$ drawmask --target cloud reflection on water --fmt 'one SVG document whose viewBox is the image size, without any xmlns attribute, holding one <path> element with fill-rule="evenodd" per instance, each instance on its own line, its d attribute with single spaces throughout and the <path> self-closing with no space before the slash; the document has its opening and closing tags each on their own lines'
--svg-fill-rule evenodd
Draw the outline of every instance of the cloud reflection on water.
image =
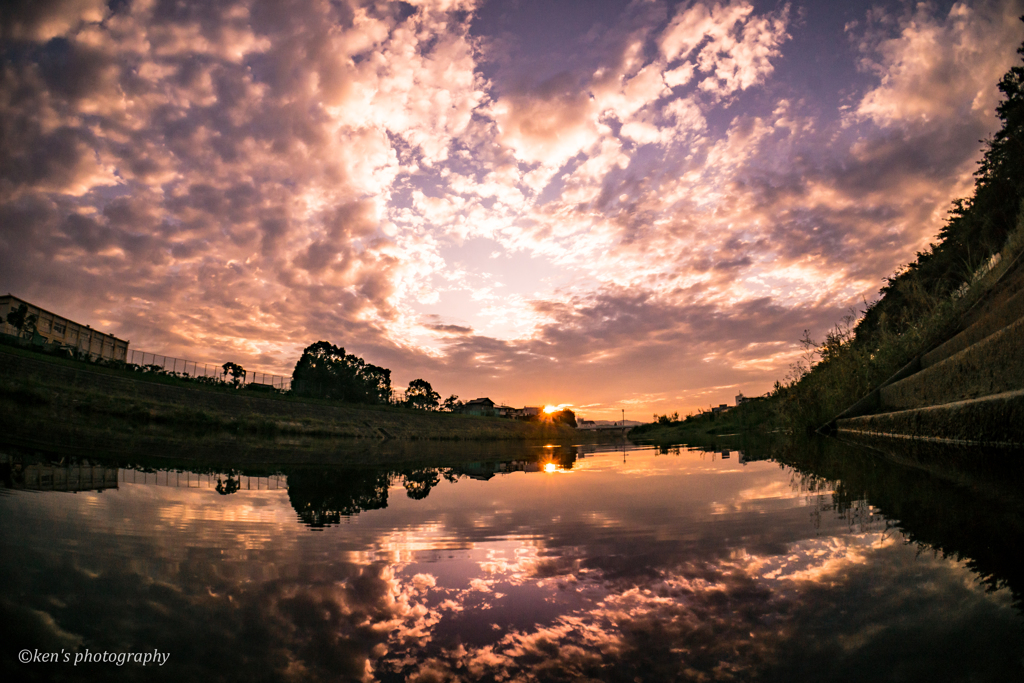
<svg viewBox="0 0 1024 683">
<path fill-rule="evenodd" d="M 297 526 L 294 491 L 245 492 L 223 497 L 213 491 L 122 484 L 120 491 L 4 496 L 3 571 L 10 578 L 2 603 L 3 617 L 27 638 L 106 649 L 158 646 L 172 652 L 174 678 L 317 680 L 635 680 L 787 680 L 875 675 L 885 681 L 911 665 L 914 672 L 956 673 L 985 663 L 998 671 L 1019 648 L 1019 617 L 1007 591 L 988 592 L 961 563 L 919 552 L 864 503 L 837 512 L 828 491 L 771 462 L 712 461 L 686 451 L 675 457 L 633 452 L 624 467 L 615 454 L 578 460 L 572 478 L 518 473 L 482 480 L 439 481 L 428 497 L 417 500 L 392 481 L 384 507 L 366 510 L 318 531 Z M 951 661 L 965 639 L 977 657 Z"/>
</svg>

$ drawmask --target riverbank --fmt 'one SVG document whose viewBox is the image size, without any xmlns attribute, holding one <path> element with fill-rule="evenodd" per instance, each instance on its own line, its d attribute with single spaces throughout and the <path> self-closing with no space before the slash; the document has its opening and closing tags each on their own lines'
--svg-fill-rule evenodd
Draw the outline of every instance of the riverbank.
<svg viewBox="0 0 1024 683">
<path fill-rule="evenodd" d="M 771 399 L 755 398 L 724 411 L 715 412 L 711 411 L 690 415 L 683 419 L 671 419 L 664 417 L 659 421 L 637 426 L 630 430 L 628 435 L 631 440 L 641 443 L 666 444 L 673 443 L 703 443 L 723 436 L 743 434 L 758 434 L 776 431 L 775 418 L 776 407 Z"/>
<path fill-rule="evenodd" d="M 402 407 L 354 405 L 198 385 L 164 377 L 151 377 L 0 346 L 0 411 L 5 425 L 3 441 L 25 447 L 81 453 L 91 452 L 130 453 L 175 456 L 192 453 L 201 459 L 230 455 L 274 462 L 313 462 L 321 455 L 332 461 L 365 460 L 384 442 L 408 445 L 457 442 L 576 443 L 596 440 L 595 436 L 564 425 L 421 411 Z"/>
</svg>

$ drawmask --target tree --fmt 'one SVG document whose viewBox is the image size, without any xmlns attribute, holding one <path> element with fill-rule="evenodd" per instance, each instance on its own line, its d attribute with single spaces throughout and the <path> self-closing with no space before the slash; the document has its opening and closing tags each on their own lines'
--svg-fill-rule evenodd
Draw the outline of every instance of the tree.
<svg viewBox="0 0 1024 683">
<path fill-rule="evenodd" d="M 393 479 L 389 472 L 348 470 L 309 470 L 301 469 L 288 473 L 288 497 L 300 520 L 308 526 L 318 528 L 340 523 L 342 517 L 349 517 L 363 511 L 387 508 L 389 490 Z"/>
<path fill-rule="evenodd" d="M 386 403 L 391 401 L 392 389 L 389 369 L 366 363 L 362 358 L 345 352 L 344 348 L 333 345 L 326 341 L 319 341 L 306 348 L 296 365 L 292 377 L 292 391 L 300 395 L 339 400 L 357 403 Z"/>
<path fill-rule="evenodd" d="M 236 478 L 233 472 L 227 476 L 225 482 L 218 476 L 216 490 L 220 495 L 230 495 L 240 490 L 240 481 Z"/>
<path fill-rule="evenodd" d="M 422 379 L 415 379 L 410 382 L 406 394 L 406 403 L 411 407 L 427 410 L 438 410 L 440 399 L 440 395 L 432 389 L 431 385 L 426 381 Z"/>
<path fill-rule="evenodd" d="M 222 366 L 225 377 L 230 374 L 232 379 L 232 383 L 237 387 L 242 380 L 243 382 L 247 373 L 243 367 L 233 362 L 227 362 Z"/>
<path fill-rule="evenodd" d="M 453 394 L 444 400 L 442 407 L 443 410 L 449 412 L 454 412 L 463 405 L 462 401 L 458 400 L 458 396 Z"/>
<path fill-rule="evenodd" d="M 572 410 L 567 409 L 552 414 L 552 421 L 556 423 L 562 423 L 570 426 L 576 429 L 577 425 L 575 415 Z"/>
<path fill-rule="evenodd" d="M 429 494 L 430 490 L 440 482 L 440 475 L 437 469 L 428 468 L 403 472 L 404 480 L 403 484 L 407 491 L 407 496 L 415 500 L 421 500 L 426 498 Z"/>
<path fill-rule="evenodd" d="M 370 364 L 366 364 L 357 371 L 357 376 L 362 386 L 365 403 L 390 403 L 392 398 L 391 375 L 390 369 L 385 368 Z"/>
<path fill-rule="evenodd" d="M 36 330 L 36 324 L 39 316 L 35 314 L 29 315 L 27 305 L 23 303 L 17 309 L 9 312 L 6 318 L 7 323 L 11 325 L 18 330 L 19 336 L 32 336 Z"/>
</svg>

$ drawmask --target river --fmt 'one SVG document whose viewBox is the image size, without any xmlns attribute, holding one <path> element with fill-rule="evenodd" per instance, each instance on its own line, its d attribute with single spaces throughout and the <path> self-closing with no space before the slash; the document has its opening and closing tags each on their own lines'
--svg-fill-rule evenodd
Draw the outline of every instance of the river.
<svg viewBox="0 0 1024 683">
<path fill-rule="evenodd" d="M 1021 502 L 988 453 L 990 472 L 951 475 L 898 464 L 868 449 L 836 445 L 768 448 L 722 443 L 702 448 L 683 446 L 552 447 L 497 461 L 458 459 L 458 465 L 381 470 L 297 466 L 285 472 L 144 467 L 99 460 L 56 463 L 1 449 L 5 488 L 0 489 L 0 616 L 7 632 L 1 671 L 5 680 L 332 681 L 805 681 L 1024 680 L 1024 634 L 1020 595 Z M 129 661 L 139 653 L 157 653 L 164 663 Z"/>
</svg>

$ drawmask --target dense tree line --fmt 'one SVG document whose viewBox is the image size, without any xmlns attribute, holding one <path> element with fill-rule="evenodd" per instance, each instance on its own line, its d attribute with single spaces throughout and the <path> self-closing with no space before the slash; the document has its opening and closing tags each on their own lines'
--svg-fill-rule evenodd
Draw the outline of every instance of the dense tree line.
<svg viewBox="0 0 1024 683">
<path fill-rule="evenodd" d="M 305 348 L 293 371 L 291 389 L 295 395 L 366 404 L 384 404 L 395 403 L 395 393 L 392 388 L 390 369 L 374 365 L 355 355 L 346 353 L 345 349 L 325 341 L 319 341 Z M 461 404 L 454 395 L 442 403 L 439 395 L 425 379 L 414 379 L 409 384 L 402 403 L 409 407 L 425 410 L 454 410 Z"/>
<path fill-rule="evenodd" d="M 305 348 L 293 371 L 291 389 L 295 395 L 346 401 L 354 403 L 375 404 L 389 403 L 392 399 L 391 370 L 365 362 L 361 357 L 346 353 L 345 349 L 323 341 L 319 341 Z"/>
</svg>

